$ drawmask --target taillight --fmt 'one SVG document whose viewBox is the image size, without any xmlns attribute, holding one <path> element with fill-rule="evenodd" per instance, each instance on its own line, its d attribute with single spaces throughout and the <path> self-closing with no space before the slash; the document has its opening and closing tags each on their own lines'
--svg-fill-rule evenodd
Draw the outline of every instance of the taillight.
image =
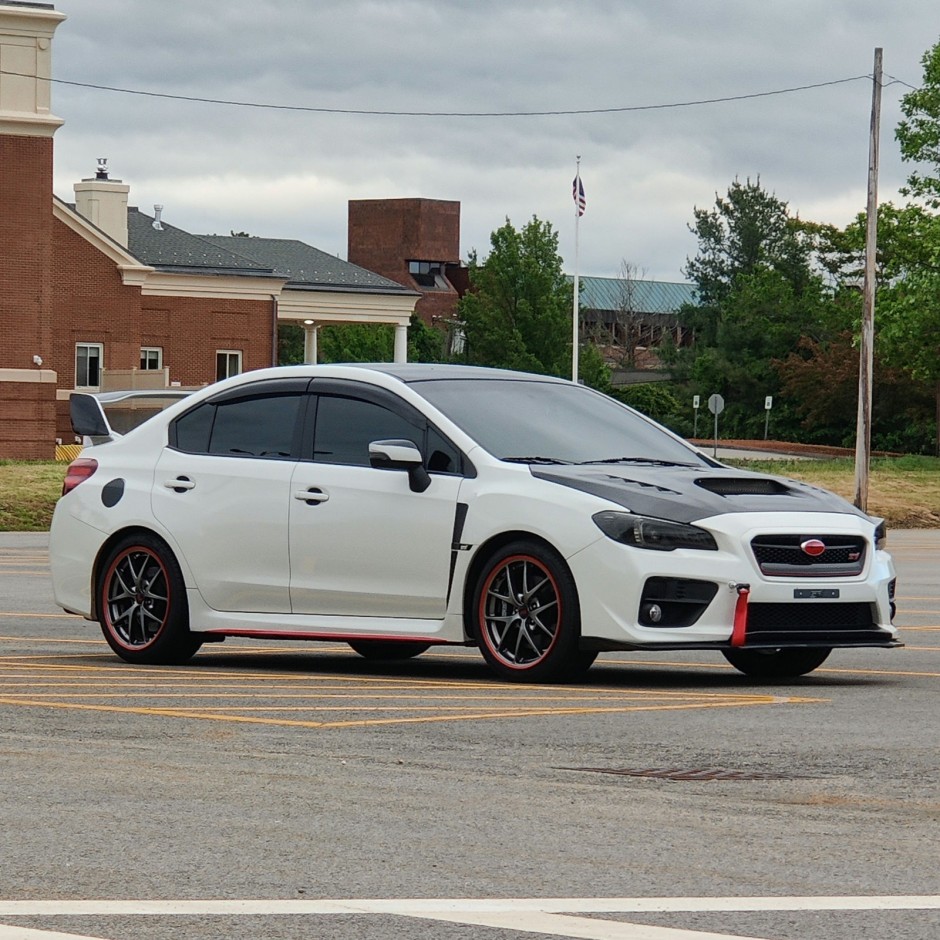
<svg viewBox="0 0 940 940">
<path fill-rule="evenodd" d="M 62 496 L 66 495 L 74 489 L 82 482 L 90 477 L 96 470 L 98 466 L 97 461 L 91 458 L 78 458 L 69 465 L 63 484 L 62 491 Z"/>
</svg>

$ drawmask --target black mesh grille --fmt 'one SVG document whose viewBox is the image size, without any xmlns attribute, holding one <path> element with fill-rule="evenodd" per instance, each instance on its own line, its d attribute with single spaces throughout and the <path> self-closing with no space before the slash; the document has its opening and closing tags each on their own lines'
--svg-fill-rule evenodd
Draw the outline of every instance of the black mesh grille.
<svg viewBox="0 0 940 940">
<path fill-rule="evenodd" d="M 872 642 L 885 639 L 883 633 L 877 628 L 871 603 L 753 603 L 748 606 L 745 646 L 792 645 L 839 645 Z"/>
<path fill-rule="evenodd" d="M 769 576 L 786 577 L 848 577 L 860 575 L 864 567 L 866 547 L 866 541 L 860 536 L 830 535 L 809 536 L 805 535 L 763 535 L 752 539 L 751 546 L 756 560 L 762 573 Z M 815 549 L 809 543 L 821 543 L 824 547 L 820 554 L 810 554 Z"/>
<path fill-rule="evenodd" d="M 829 631 L 848 630 L 871 628 L 873 624 L 872 607 L 867 603 L 752 603 L 748 607 L 747 634 L 770 630 L 777 632 L 792 630 L 821 629 Z"/>
</svg>

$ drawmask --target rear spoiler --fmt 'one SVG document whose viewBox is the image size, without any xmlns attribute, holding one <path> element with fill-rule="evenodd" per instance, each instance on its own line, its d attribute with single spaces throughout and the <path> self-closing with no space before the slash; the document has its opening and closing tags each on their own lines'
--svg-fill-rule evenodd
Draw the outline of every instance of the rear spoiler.
<svg viewBox="0 0 940 940">
<path fill-rule="evenodd" d="M 73 432 L 82 438 L 85 446 L 105 443 L 120 438 L 122 434 L 113 428 L 106 414 L 106 408 L 120 408 L 123 404 L 131 415 L 123 422 L 125 432 L 168 405 L 192 393 L 189 389 L 171 388 L 90 393 L 73 392 L 70 397 L 70 416 Z M 134 422 L 134 412 L 144 411 L 142 419 Z"/>
</svg>

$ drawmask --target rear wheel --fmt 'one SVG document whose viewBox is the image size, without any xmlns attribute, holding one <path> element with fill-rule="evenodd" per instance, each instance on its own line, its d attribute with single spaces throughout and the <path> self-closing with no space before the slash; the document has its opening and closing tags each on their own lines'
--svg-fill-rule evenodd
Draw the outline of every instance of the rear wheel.
<svg viewBox="0 0 940 940">
<path fill-rule="evenodd" d="M 349 640 L 349 645 L 354 651 L 368 660 L 379 661 L 389 661 L 413 658 L 425 652 L 431 644 L 417 641 Z"/>
<path fill-rule="evenodd" d="M 533 540 L 524 539 L 506 545 L 489 558 L 480 575 L 473 596 L 472 631 L 488 664 L 500 676 L 514 681 L 535 682 L 559 681 L 583 674 L 596 657 L 596 653 L 580 650 L 580 611 L 574 579 L 564 562 L 553 550 Z"/>
<path fill-rule="evenodd" d="M 810 673 L 821 665 L 828 658 L 832 648 L 790 648 L 786 649 L 746 650 L 738 649 L 721 651 L 730 664 L 746 675 L 755 678 L 773 679 L 798 677 Z"/>
<path fill-rule="evenodd" d="M 183 578 L 178 563 L 167 545 L 152 535 L 144 533 L 127 537 L 114 546 L 102 567 L 98 585 L 98 616 L 104 637 L 114 652 L 128 662 L 142 664 L 174 664 L 188 661 L 201 646 L 201 641 L 189 631 L 188 608 Z"/>
</svg>

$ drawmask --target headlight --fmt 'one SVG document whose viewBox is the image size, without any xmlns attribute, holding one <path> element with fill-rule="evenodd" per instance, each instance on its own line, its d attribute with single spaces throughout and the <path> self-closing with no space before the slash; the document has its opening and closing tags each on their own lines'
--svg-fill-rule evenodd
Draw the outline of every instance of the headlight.
<svg viewBox="0 0 940 940">
<path fill-rule="evenodd" d="M 875 526 L 874 537 L 875 546 L 876 550 L 882 550 L 886 548 L 887 538 L 887 532 L 885 520 L 882 520 Z"/>
<path fill-rule="evenodd" d="M 718 546 L 710 533 L 695 526 L 614 511 L 602 511 L 592 517 L 597 526 L 607 537 L 630 546 L 660 551 L 672 551 L 678 548 L 706 550 L 717 550 Z"/>
</svg>

